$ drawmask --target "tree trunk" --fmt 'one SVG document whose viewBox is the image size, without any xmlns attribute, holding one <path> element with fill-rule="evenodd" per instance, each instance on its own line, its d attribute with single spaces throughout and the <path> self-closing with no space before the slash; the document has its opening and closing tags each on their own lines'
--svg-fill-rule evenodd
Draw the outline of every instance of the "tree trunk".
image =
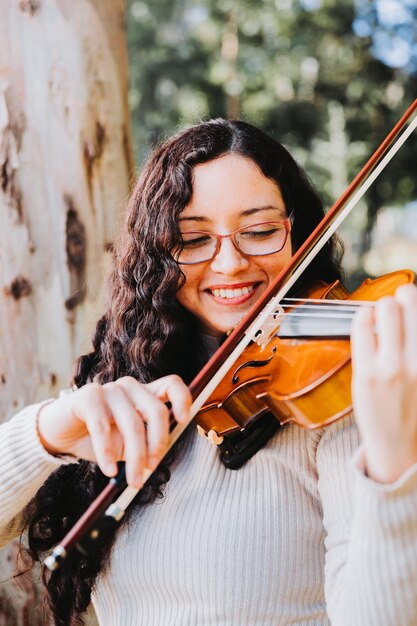
<svg viewBox="0 0 417 626">
<path fill-rule="evenodd" d="M 124 0 L 80 0 L 75 3 L 64 0 L 0 0 L 0 421 L 12 415 L 25 405 L 56 394 L 60 388 L 68 386 L 73 362 L 80 353 L 89 350 L 89 338 L 95 320 L 103 309 L 102 294 L 103 275 L 109 262 L 118 213 L 128 194 L 128 179 L 133 166 L 127 98 L 127 56 L 124 27 Z M 38 592 L 26 580 L 24 593 L 16 594 L 13 582 L 2 585 L 2 597 L 9 600 L 0 604 L 0 625 L 44 624 L 32 609 Z M 6 549 L 0 564 L 0 580 L 4 580 L 15 550 L 13 546 Z M 30 603 L 32 617 L 30 622 L 24 605 Z"/>
</svg>

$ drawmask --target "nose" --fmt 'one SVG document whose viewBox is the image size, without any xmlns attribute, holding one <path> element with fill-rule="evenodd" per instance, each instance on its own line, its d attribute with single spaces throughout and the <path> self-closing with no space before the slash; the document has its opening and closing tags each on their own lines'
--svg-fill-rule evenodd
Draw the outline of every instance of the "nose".
<svg viewBox="0 0 417 626">
<path fill-rule="evenodd" d="M 211 261 L 211 268 L 213 272 L 224 274 L 233 275 L 248 268 L 249 264 L 249 259 L 241 253 L 235 246 L 230 237 L 221 240 L 219 249 L 217 253 Z"/>
</svg>

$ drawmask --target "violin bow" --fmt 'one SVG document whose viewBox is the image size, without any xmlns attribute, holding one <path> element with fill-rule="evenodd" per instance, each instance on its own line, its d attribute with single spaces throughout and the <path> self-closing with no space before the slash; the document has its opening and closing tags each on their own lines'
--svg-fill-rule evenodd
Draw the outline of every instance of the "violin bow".
<svg viewBox="0 0 417 626">
<path fill-rule="evenodd" d="M 191 383 L 190 388 L 193 400 L 188 421 L 175 425 L 170 434 L 169 441 L 165 454 L 171 449 L 240 355 L 252 340 L 264 345 L 263 341 L 267 340 L 267 327 L 263 327 L 272 314 L 279 309 L 279 304 L 310 263 L 327 242 L 413 132 L 417 126 L 417 98 L 404 114 L 351 183 L 310 235 L 294 254 L 289 262 L 277 276 Z M 127 508 L 152 474 L 151 470 L 145 469 L 143 486 L 139 489 L 126 485 L 124 463 L 120 463 L 121 467 L 116 477 L 112 478 L 103 490 L 51 554 L 43 563 L 52 571 L 57 570 L 72 547 L 77 545 L 82 552 L 80 541 L 87 536 L 90 545 L 100 541 L 107 533 L 112 532 L 124 516 Z M 175 421 L 171 412 L 170 419 Z"/>
</svg>

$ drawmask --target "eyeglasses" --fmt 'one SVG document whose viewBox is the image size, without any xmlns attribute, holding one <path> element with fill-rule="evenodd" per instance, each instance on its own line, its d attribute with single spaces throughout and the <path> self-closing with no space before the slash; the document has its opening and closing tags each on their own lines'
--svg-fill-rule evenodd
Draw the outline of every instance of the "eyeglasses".
<svg viewBox="0 0 417 626">
<path fill-rule="evenodd" d="M 242 254 L 249 256 L 263 256 L 273 254 L 280 251 L 284 247 L 291 229 L 293 220 L 293 212 L 289 217 L 279 221 L 264 222 L 240 228 L 226 235 L 219 235 L 204 231 L 190 231 L 181 233 L 182 241 L 181 247 L 174 257 L 179 264 L 196 264 L 209 261 L 215 257 L 219 251 L 222 239 L 231 238 L 236 249 Z"/>
</svg>

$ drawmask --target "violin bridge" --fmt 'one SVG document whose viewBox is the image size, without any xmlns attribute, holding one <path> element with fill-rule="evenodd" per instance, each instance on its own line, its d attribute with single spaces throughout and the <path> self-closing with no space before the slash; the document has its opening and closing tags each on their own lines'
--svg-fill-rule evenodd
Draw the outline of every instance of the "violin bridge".
<svg viewBox="0 0 417 626">
<path fill-rule="evenodd" d="M 252 326 L 248 328 L 245 334 L 250 335 L 253 341 L 263 348 L 267 345 L 271 338 L 276 332 L 280 326 L 281 319 L 285 314 L 284 309 L 279 305 L 268 317 L 261 325 L 256 319 Z"/>
</svg>

